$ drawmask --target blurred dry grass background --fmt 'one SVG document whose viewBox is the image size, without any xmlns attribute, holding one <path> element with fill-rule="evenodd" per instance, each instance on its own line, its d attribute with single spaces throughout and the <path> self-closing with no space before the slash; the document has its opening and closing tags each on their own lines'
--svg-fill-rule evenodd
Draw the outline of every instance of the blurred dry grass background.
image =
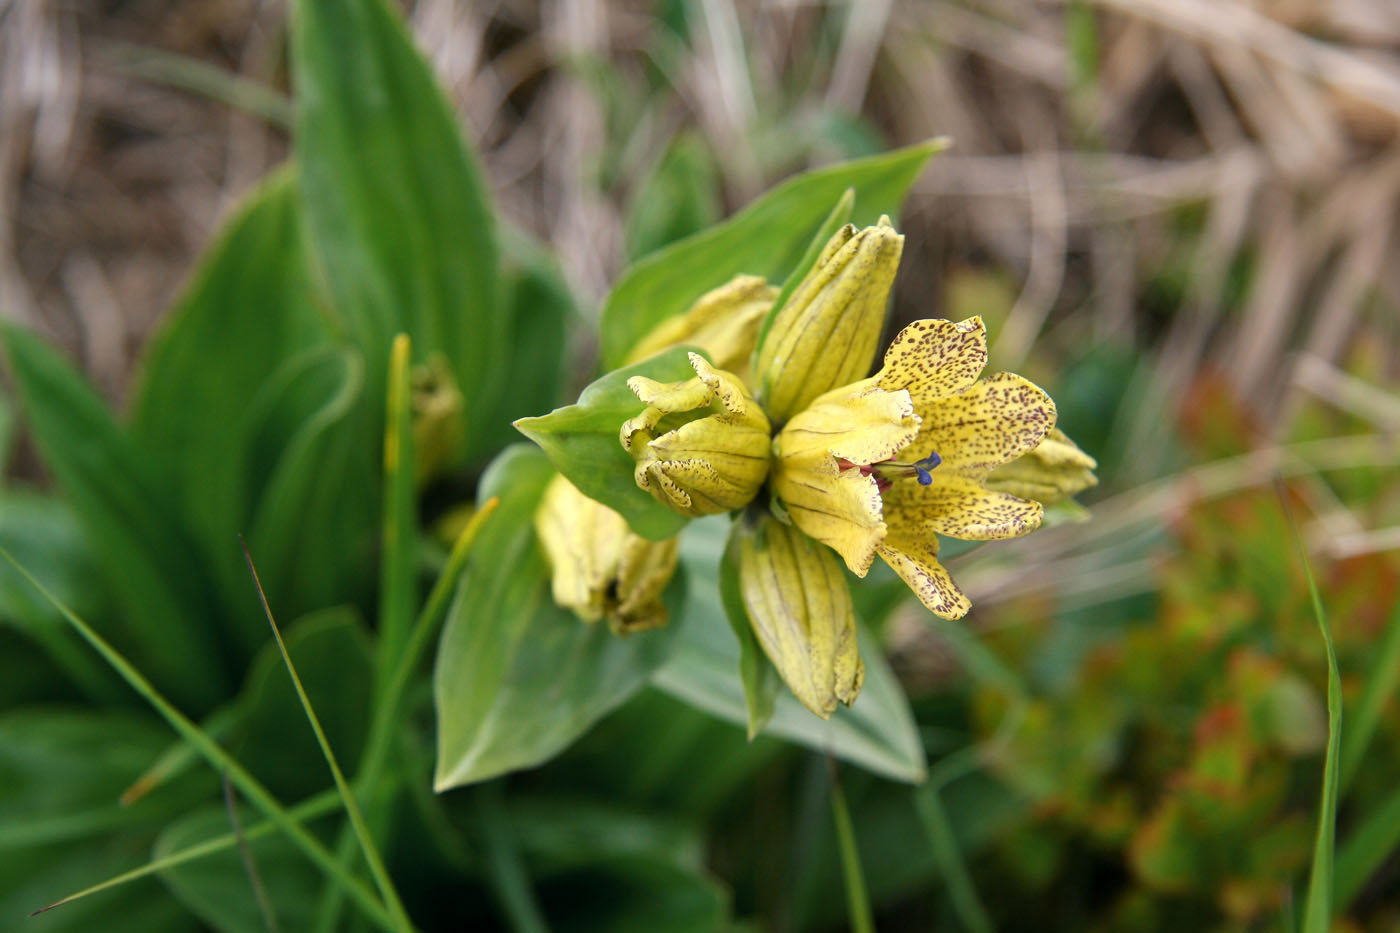
<svg viewBox="0 0 1400 933">
<path fill-rule="evenodd" d="M 904 213 L 908 241 L 896 316 L 987 314 L 993 321 L 995 362 L 1052 382 L 1059 363 L 1105 347 L 1143 361 L 1124 374 L 1134 413 L 1105 428 L 1119 450 L 1109 497 L 1090 526 L 1057 529 L 1004 549 L 1008 561 L 1036 553 L 1038 570 L 1000 573 L 985 562 L 967 586 L 988 601 L 1074 582 L 1088 600 L 1151 585 L 1148 564 L 1123 560 L 1122 536 L 1199 496 L 1263 481 L 1276 469 L 1307 475 L 1326 465 L 1394 463 L 1393 433 L 1400 424 L 1400 234 L 1400 5 L 1386 0 L 1127 0 L 814 3 L 416 0 L 404 9 L 483 154 L 503 213 L 556 247 L 579 296 L 594 307 L 627 257 L 630 224 L 668 152 L 690 153 L 700 217 L 732 210 L 790 170 L 946 133 L 956 144 L 921 180 Z M 135 0 L 125 3 L 0 0 L 0 308 L 67 344 L 107 393 L 118 399 L 142 344 L 230 204 L 288 151 L 284 6 L 275 0 Z M 1172 421 L 1204 373 L 1219 371 L 1251 415 L 1253 455 L 1227 463 L 1177 471 Z M 1359 515 L 1321 482 L 1313 487 L 1313 545 L 1336 554 L 1397 547 L 1400 516 Z M 1366 423 L 1373 433 L 1305 451 L 1283 446 L 1301 409 L 1319 400 Z"/>
</svg>

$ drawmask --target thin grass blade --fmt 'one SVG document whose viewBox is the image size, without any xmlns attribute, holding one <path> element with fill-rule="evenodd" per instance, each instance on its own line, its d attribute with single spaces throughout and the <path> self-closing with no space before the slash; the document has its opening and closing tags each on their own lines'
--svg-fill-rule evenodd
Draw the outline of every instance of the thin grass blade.
<svg viewBox="0 0 1400 933">
<path fill-rule="evenodd" d="M 865 883 L 851 818 L 835 760 L 828 757 L 827 762 L 830 781 L 830 798 L 843 871 L 850 925 L 854 933 L 873 933 L 874 927 L 872 910 Z"/>
<path fill-rule="evenodd" d="M 1330 929 L 1334 897 L 1334 856 L 1337 801 L 1339 796 L 1342 719 L 1342 701 L 1340 676 L 1329 622 L 1295 518 L 1282 483 L 1277 482 L 1276 490 L 1293 534 L 1294 541 L 1306 579 L 1317 624 L 1323 640 L 1328 665 L 1327 690 L 1328 730 L 1318 826 L 1315 841 L 1312 867 L 1303 919 L 1303 933 L 1326 933 Z"/>
<path fill-rule="evenodd" d="M 5 549 L 0 548 L 0 554 L 53 606 L 129 685 L 159 713 L 175 731 L 191 743 L 215 769 L 227 773 L 236 787 L 283 831 L 320 868 L 348 893 L 369 918 L 383 929 L 398 930 L 395 921 L 367 887 L 348 872 L 316 838 L 300 825 L 260 782 L 192 721 L 171 704 L 148 680 L 88 624 L 54 596 Z"/>
<path fill-rule="evenodd" d="M 1379 723 L 1384 704 L 1393 696 L 1400 681 L 1400 606 L 1390 618 L 1381 646 L 1376 654 L 1355 710 L 1349 718 L 1350 722 L 1342 743 L 1339 793 L 1344 797 L 1355 775 Z"/>
<path fill-rule="evenodd" d="M 230 832 L 151 861 L 135 869 L 125 872 L 66 896 L 31 913 L 34 916 L 92 895 L 232 848 L 238 844 L 237 834 Z M 330 789 L 288 810 L 288 815 L 299 823 L 305 823 L 339 810 L 340 800 L 337 790 Z M 274 820 L 265 820 L 246 829 L 242 836 L 246 841 L 252 842 L 279 830 L 279 826 Z"/>
<path fill-rule="evenodd" d="M 245 543 L 239 539 L 263 609 L 306 716 L 329 767 L 348 816 L 380 894 L 393 918 L 393 925 L 395 930 L 412 930 L 412 925 L 402 904 L 375 845 L 353 793 L 345 778 L 288 652 L 265 595 L 252 558 Z"/>
</svg>

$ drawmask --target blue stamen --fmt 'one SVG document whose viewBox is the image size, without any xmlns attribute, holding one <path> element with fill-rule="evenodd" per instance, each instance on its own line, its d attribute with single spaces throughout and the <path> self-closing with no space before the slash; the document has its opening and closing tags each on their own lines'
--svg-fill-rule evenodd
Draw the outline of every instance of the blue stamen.
<svg viewBox="0 0 1400 933">
<path fill-rule="evenodd" d="M 941 456 L 935 451 L 931 451 L 929 456 L 914 463 L 913 467 L 917 475 L 917 480 L 920 485 L 927 486 L 932 483 L 930 471 L 941 464 Z"/>
</svg>

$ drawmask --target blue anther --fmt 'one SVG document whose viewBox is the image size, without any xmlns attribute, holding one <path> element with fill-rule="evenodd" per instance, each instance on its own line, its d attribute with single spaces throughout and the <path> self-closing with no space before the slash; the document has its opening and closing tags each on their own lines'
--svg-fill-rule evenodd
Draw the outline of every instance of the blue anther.
<svg viewBox="0 0 1400 933">
<path fill-rule="evenodd" d="M 929 456 L 914 463 L 913 465 L 920 485 L 927 486 L 932 483 L 930 471 L 941 464 L 941 456 L 934 450 Z"/>
</svg>

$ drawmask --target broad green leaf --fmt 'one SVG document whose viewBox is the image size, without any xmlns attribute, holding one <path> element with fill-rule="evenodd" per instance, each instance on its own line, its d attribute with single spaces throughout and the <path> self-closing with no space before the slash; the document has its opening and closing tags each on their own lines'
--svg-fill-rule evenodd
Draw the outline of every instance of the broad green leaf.
<svg viewBox="0 0 1400 933">
<path fill-rule="evenodd" d="M 106 625 L 107 634 L 155 681 L 191 712 L 206 712 L 224 693 L 226 679 L 216 644 L 217 617 L 213 615 L 212 588 L 185 529 L 177 517 L 179 509 L 130 438 L 114 420 L 105 405 L 59 354 L 36 336 L 13 325 L 1 325 L 0 332 L 33 437 L 73 509 L 79 517 L 122 610 L 122 626 Z"/>
<path fill-rule="evenodd" d="M 561 389 L 568 367 L 564 358 L 570 327 L 577 317 L 577 306 L 555 259 L 539 244 L 520 231 L 507 229 L 503 240 L 505 259 L 502 275 L 502 293 L 509 334 L 506 352 L 508 361 L 507 389 L 483 418 L 484 450 L 499 450 L 519 439 L 512 425 L 513 421 L 554 409 L 560 402 Z"/>
<path fill-rule="evenodd" d="M 145 352 L 133 396 L 130 421 L 132 437 L 143 456 L 152 462 L 214 574 L 226 606 L 247 602 L 248 578 L 235 537 L 244 531 L 251 507 L 243 445 L 247 439 L 248 402 L 290 355 L 330 339 L 330 325 L 318 305 L 303 249 L 304 234 L 294 172 L 290 168 L 277 171 L 245 200 L 206 253 L 192 281 Z"/>
<path fill-rule="evenodd" d="M 583 904 L 573 897 L 568 902 L 568 915 L 559 916 L 561 928 L 569 928 L 571 917 L 588 916 L 590 929 L 650 931 L 708 931 L 724 928 L 728 913 L 728 895 L 707 872 L 704 863 L 704 842 L 698 827 L 650 814 L 578 799 L 514 798 L 506 806 L 525 857 L 546 891 L 552 878 L 576 890 L 583 878 L 597 878 Z"/>
<path fill-rule="evenodd" d="M 862 631 L 860 648 L 866 671 L 862 692 L 851 708 L 839 708 L 828 722 L 813 715 L 785 691 L 779 690 L 773 716 L 763 733 L 779 736 L 821 752 L 828 752 L 888 778 L 913 783 L 923 780 L 926 769 L 924 751 L 905 695 L 877 646 Z M 698 708 L 744 727 L 749 720 L 739 673 L 740 649 L 725 623 L 716 578 L 726 528 L 723 516 L 694 521 L 682 540 L 682 563 L 690 578 L 684 612 L 687 624 L 681 627 L 671 659 L 651 677 L 653 685 Z"/>
<path fill-rule="evenodd" d="M 558 753 L 594 723 L 638 690 L 669 650 L 674 626 L 619 638 L 602 625 L 588 625 L 554 604 L 549 594 L 548 571 L 533 529 L 533 512 L 553 472 L 544 456 L 523 443 L 504 451 L 482 478 L 480 496 L 500 496 L 500 506 L 482 529 L 446 621 L 435 665 L 434 688 L 438 718 L 438 759 L 434 783 L 439 791 L 542 763 Z"/>
<path fill-rule="evenodd" d="M 363 747 L 369 716 L 373 672 L 371 643 L 363 622 L 354 610 L 343 607 L 318 611 L 299 620 L 284 631 L 286 645 L 334 751 L 342 761 L 357 761 Z M 328 786 L 331 779 L 276 646 L 269 642 L 252 667 L 240 699 L 242 742 L 232 746 L 238 759 L 282 800 L 296 800 L 310 796 Z"/>
<path fill-rule="evenodd" d="M 110 597 L 95 558 L 71 509 L 59 498 L 21 489 L 0 489 L 0 547 L 4 547 L 68 605 L 94 618 L 109 613 Z M 13 626 L 44 651 L 70 682 L 93 699 L 119 706 L 130 701 L 130 694 L 71 629 L 56 610 L 5 561 L 0 564 L 0 624 Z"/>
<path fill-rule="evenodd" d="M 120 794 L 168 744 L 168 731 L 152 717 L 125 712 L 105 712 L 22 707 L 0 717 L 0 825 L 0 851 L 29 851 L 58 842 L 102 836 L 122 828 L 156 824 L 189 806 L 212 791 L 214 782 L 208 770 L 170 783 L 163 793 L 124 807 L 117 802 Z M 69 892 L 55 889 L 55 898 Z M 28 911 L 44 905 L 29 904 Z"/>
<path fill-rule="evenodd" d="M 850 219 L 854 208 L 855 190 L 848 187 L 818 227 L 801 257 L 788 274 L 763 322 L 752 353 L 751 371 L 757 372 L 757 362 L 764 342 L 775 319 L 817 260 L 828 242 Z"/>
<path fill-rule="evenodd" d="M 662 249 L 638 261 L 624 273 L 607 300 L 602 317 L 602 353 L 605 367 L 617 367 L 636 343 L 663 320 L 686 309 L 700 295 L 740 273 L 759 275 L 773 281 L 782 281 L 798 262 L 819 224 L 848 187 L 856 190 L 853 222 L 863 226 L 876 222 L 881 214 L 896 215 L 908 189 L 929 157 L 946 145 L 937 139 L 878 156 L 845 162 L 800 174 L 780 184 L 725 222 Z"/>
<path fill-rule="evenodd" d="M 13 410 L 9 399 L 4 393 L 0 391 L 0 487 L 5 486 L 5 473 L 11 452 L 14 439 L 15 419 Z"/>
<path fill-rule="evenodd" d="M 718 577 L 721 605 L 740 648 L 739 677 L 743 688 L 747 714 L 747 735 L 750 740 L 757 736 L 772 717 L 776 698 L 782 685 L 776 669 L 764 654 L 756 639 L 740 590 L 738 563 L 739 535 L 744 533 L 744 521 L 733 521 L 731 525 L 728 542 L 720 559 Z"/>
<path fill-rule="evenodd" d="M 695 377 L 685 348 L 674 348 L 631 366 L 608 373 L 585 388 L 576 403 L 543 416 L 517 420 L 516 427 L 543 449 L 558 471 L 564 474 L 580 491 L 620 513 L 638 535 L 660 541 L 677 533 L 688 520 L 638 487 L 633 478 L 634 462 L 619 440 L 622 423 L 641 412 L 644 406 L 627 386 L 628 378 L 641 374 L 661 382 L 683 381 Z"/>
<path fill-rule="evenodd" d="M 463 140 L 457 120 L 424 58 L 412 43 L 398 14 L 383 0 L 297 1 L 292 15 L 292 67 L 296 96 L 296 148 L 308 223 L 314 247 L 337 311 L 368 361 L 370 398 L 381 399 L 391 338 L 400 331 L 411 335 L 416 362 L 442 354 L 448 359 L 464 398 L 468 449 L 479 449 L 484 417 L 498 396 L 506 333 L 499 295 L 495 222 L 477 160 Z"/>
<path fill-rule="evenodd" d="M 721 218 L 720 185 L 713 159 L 703 139 L 692 131 L 684 131 L 676 136 L 660 160 L 637 188 L 629 206 L 626 221 L 626 240 L 628 257 L 635 259 L 714 224 Z"/>
<path fill-rule="evenodd" d="M 378 524 L 377 471 L 380 458 L 363 395 L 363 367 L 358 356 L 348 349 L 324 345 L 287 360 L 249 404 L 248 439 L 241 445 L 250 462 L 246 469 L 253 508 L 247 539 L 271 603 L 281 615 L 294 616 L 336 603 L 359 601 L 372 582 L 370 572 Z M 256 607 L 249 582 L 246 611 L 239 619 L 259 645 L 267 638 L 265 621 Z"/>
<path fill-rule="evenodd" d="M 214 929 L 234 933 L 263 933 L 267 929 L 239 849 L 234 847 L 161 871 L 160 876 L 176 899 Z M 310 930 L 319 888 L 319 874 L 292 843 L 279 834 L 269 834 L 248 842 L 248 850 L 280 930 Z M 194 811 L 169 825 L 158 837 L 151 858 L 161 858 L 229 831 L 230 817 L 224 807 L 208 806 Z M 240 807 L 239 821 L 245 827 L 256 824 L 259 816 L 247 807 Z"/>
</svg>

